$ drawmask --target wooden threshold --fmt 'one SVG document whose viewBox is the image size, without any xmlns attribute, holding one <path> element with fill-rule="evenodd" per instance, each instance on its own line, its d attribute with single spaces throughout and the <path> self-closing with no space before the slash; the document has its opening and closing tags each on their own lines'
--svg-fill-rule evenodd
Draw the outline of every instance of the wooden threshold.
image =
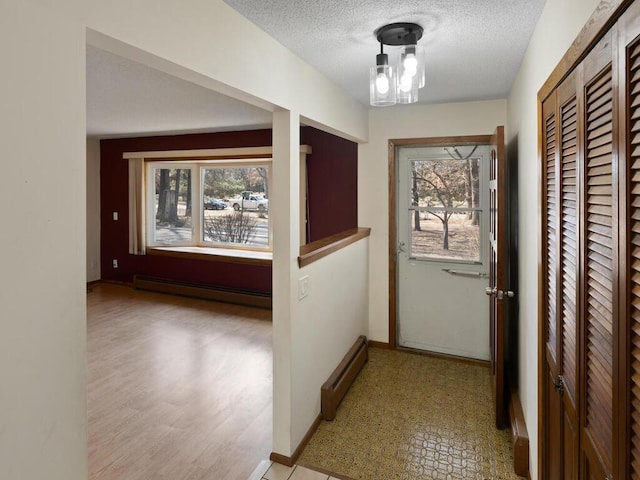
<svg viewBox="0 0 640 480">
<path fill-rule="evenodd" d="M 405 347 L 398 347 L 394 348 L 399 351 L 416 355 L 424 356 L 459 362 L 483 367 L 488 368 L 491 366 L 490 361 L 477 359 L 442 353 L 427 351 Z"/>
</svg>

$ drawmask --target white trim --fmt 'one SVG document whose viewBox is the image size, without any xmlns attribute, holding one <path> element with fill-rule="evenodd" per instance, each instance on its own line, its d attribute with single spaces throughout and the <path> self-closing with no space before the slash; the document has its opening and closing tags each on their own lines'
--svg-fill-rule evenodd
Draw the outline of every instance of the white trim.
<svg viewBox="0 0 640 480">
<path fill-rule="evenodd" d="M 266 147 L 251 147 L 233 148 L 211 149 L 181 150 L 155 151 L 137 152 L 123 152 L 123 159 L 137 158 L 152 159 L 165 159 L 169 160 L 173 159 L 184 158 L 219 157 L 226 157 L 243 155 L 250 155 L 272 157 L 272 147 Z M 300 145 L 300 153 L 307 154 L 312 154 L 312 147 L 308 145 Z"/>
<path fill-rule="evenodd" d="M 202 234 L 203 227 L 202 223 L 201 212 L 197 215 L 192 215 L 192 240 L 174 243 L 168 245 L 155 242 L 155 190 L 149 187 L 153 170 L 159 168 L 171 168 L 190 169 L 192 173 L 191 185 L 192 207 L 196 203 L 193 199 L 202 199 L 202 185 L 203 177 L 202 170 L 207 168 L 207 164 L 227 168 L 240 167 L 244 164 L 269 166 L 267 184 L 272 185 L 272 155 L 272 146 L 258 147 L 158 151 L 136 152 L 123 152 L 123 159 L 144 161 L 144 175 L 147 185 L 144 196 L 146 201 L 142 215 L 142 221 L 145 226 L 146 241 L 144 247 L 176 247 L 183 246 L 208 247 L 209 245 L 203 245 Z M 300 192 L 300 244 L 306 243 L 306 189 Z M 300 185 L 306 187 L 306 155 L 312 154 L 312 146 L 302 144 L 299 148 L 300 156 Z M 268 222 L 268 246 L 264 251 L 271 251 L 273 240 L 273 230 L 272 223 Z M 249 250 L 263 251 L 262 248 L 253 247 Z M 136 230 L 130 226 L 130 234 Z M 239 156 L 251 158 L 229 158 Z M 180 160 L 189 160 L 188 164 Z M 154 159 L 159 161 L 154 162 L 148 161 Z"/>
</svg>

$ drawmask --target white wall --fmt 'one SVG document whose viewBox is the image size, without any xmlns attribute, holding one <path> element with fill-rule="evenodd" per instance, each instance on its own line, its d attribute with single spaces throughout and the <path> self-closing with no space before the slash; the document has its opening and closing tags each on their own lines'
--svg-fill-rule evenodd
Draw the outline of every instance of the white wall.
<svg viewBox="0 0 640 480">
<path fill-rule="evenodd" d="M 358 162 L 359 179 L 358 184 L 359 225 L 373 228 L 370 240 L 370 268 L 369 339 L 388 343 L 389 308 L 388 275 L 388 204 L 387 200 L 388 184 L 388 139 L 474 135 L 485 135 L 492 134 L 498 125 L 506 125 L 506 100 L 493 101 L 456 103 L 435 105 L 371 109 L 369 116 L 369 143 L 359 145 Z"/>
<path fill-rule="evenodd" d="M 538 478 L 537 464 L 538 454 L 537 444 L 538 402 L 537 376 L 538 354 L 537 338 L 538 334 L 538 279 L 537 275 L 539 222 L 538 213 L 541 200 L 539 194 L 539 167 L 537 151 L 537 93 L 598 4 L 600 0 L 547 0 L 541 17 L 537 25 L 508 99 L 508 124 L 507 133 L 509 154 L 517 153 L 519 169 L 519 300 L 520 322 L 519 357 L 520 394 L 530 439 L 532 480 Z"/>
<path fill-rule="evenodd" d="M 91 44 L 273 111 L 294 110 L 296 132 L 298 115 L 347 138 L 366 140 L 369 125 L 365 108 L 221 1 L 193 0 L 188 2 L 111 0 L 3 0 L 0 18 L 0 50 L 3 63 L 0 87 L 3 97 L 0 111 L 4 172 L 11 181 L 0 190 L 0 199 L 6 207 L 4 223 L 11 227 L 0 230 L 3 272 L 0 278 L 0 301 L 3 306 L 0 336 L 0 379 L 0 478 L 66 480 L 87 479 L 85 380 L 86 310 L 86 197 L 85 46 L 87 36 Z M 274 346 L 274 357 L 292 358 L 289 326 L 297 309 L 289 291 L 278 295 L 290 303 L 282 308 L 280 344 Z M 275 290 L 290 287 L 292 270 L 287 266 L 297 248 L 295 242 L 289 243 L 281 262 L 274 261 L 274 277 L 286 283 L 274 282 Z M 297 422 L 293 427 L 286 414 L 281 436 L 274 444 L 292 445 L 292 433 L 310 427 Z M 276 365 L 277 375 L 287 385 L 298 385 L 300 373 L 286 363 Z M 274 415 L 293 410 L 290 390 L 274 394 Z M 299 190 L 296 180 L 280 200 L 294 199 L 293 191 Z M 298 174 L 291 163 L 273 176 Z M 298 153 L 297 137 L 292 136 L 288 151 Z M 280 226 L 274 237 L 286 236 L 290 225 Z"/>
<path fill-rule="evenodd" d="M 368 323 L 368 278 L 369 242 L 367 238 L 350 245 L 299 270 L 299 277 L 308 276 L 309 286 L 309 296 L 299 301 L 299 314 L 292 322 L 292 375 L 295 380 L 292 390 L 293 445 L 298 445 L 317 416 L 320 412 L 320 388 L 340 362 L 360 335 L 367 335 Z"/>
<path fill-rule="evenodd" d="M 366 334 L 368 323 L 368 240 L 362 240 L 300 269 L 297 260 L 300 247 L 299 224 L 300 191 L 299 184 L 299 118 L 294 112 L 278 111 L 273 114 L 273 146 L 274 150 L 272 202 L 272 220 L 274 229 L 273 276 L 274 412 L 273 452 L 289 457 L 292 455 L 320 412 L 320 388 L 340 362 L 359 335 Z M 299 300 L 299 279 L 308 276 L 309 295 Z"/>
<path fill-rule="evenodd" d="M 273 285 L 272 298 L 274 382 L 273 387 L 273 451 L 289 458 L 296 447 L 292 438 L 293 420 L 292 409 L 292 391 L 296 382 L 292 372 L 293 364 L 292 354 L 293 342 L 292 326 L 299 314 L 297 295 L 297 275 L 298 271 L 297 258 L 300 246 L 299 223 L 300 194 L 299 181 L 299 116 L 289 111 L 276 111 L 273 116 L 273 187 L 270 192 L 271 211 L 270 215 L 273 227 Z"/>
<path fill-rule="evenodd" d="M 87 480 L 87 465 L 85 387 L 86 291 L 85 240 L 86 168 L 85 145 L 85 32 L 83 26 L 48 8 L 23 0 L 3 0 L 0 18 L 0 57 L 2 61 L 0 80 L 0 145 L 4 183 L 0 193 L 3 226 L 0 230 L 0 304 L 2 308 L 0 315 L 0 479 Z"/>
<path fill-rule="evenodd" d="M 0 191 L 0 200 L 6 207 L 0 238 L 4 275 L 0 277 L 0 301 L 3 306 L 0 336 L 0 379 L 0 478 L 71 480 L 87 478 L 85 379 L 86 311 L 85 299 L 87 226 L 85 94 L 85 37 L 94 45 L 273 111 L 294 110 L 312 123 L 352 139 L 366 140 L 369 125 L 365 108 L 221 1 L 121 0 L 2 0 L 0 30 L 2 73 L 0 77 L 3 168 L 10 181 Z M 282 327 L 296 320 L 297 299 L 288 292 L 278 295 L 289 304 L 283 308 Z M 299 422 L 303 414 L 285 420 L 282 443 L 292 445 L 291 434 L 310 427 Z M 290 392 L 275 390 L 273 412 L 293 411 Z M 305 385 L 286 362 L 275 366 L 287 385 Z M 287 246 L 287 258 L 274 267 L 274 278 L 291 280 L 286 263 L 296 250 L 294 243 Z M 274 346 L 274 358 L 291 358 L 291 340 L 286 331 L 281 343 Z M 288 148 L 297 155 L 297 138 Z M 295 335 L 303 335 L 307 330 L 298 328 Z M 281 284 L 274 282 L 274 290 L 280 292 Z"/>
<path fill-rule="evenodd" d="M 97 138 L 87 139 L 86 145 L 87 169 L 86 175 L 87 181 L 87 235 L 86 239 L 87 245 L 87 274 L 86 281 L 88 282 L 100 280 L 101 276 L 100 263 L 100 143 Z"/>
<path fill-rule="evenodd" d="M 367 140 L 366 108 L 350 97 L 346 93 L 222 1 L 202 0 L 191 0 L 187 3 L 170 0 L 140 1 L 120 0 L 88 0 L 89 42 L 94 45 L 194 82 L 271 111 L 279 108 L 296 111 L 314 125 L 319 125 L 354 140 Z M 120 42 L 109 41 L 113 37 Z"/>
</svg>

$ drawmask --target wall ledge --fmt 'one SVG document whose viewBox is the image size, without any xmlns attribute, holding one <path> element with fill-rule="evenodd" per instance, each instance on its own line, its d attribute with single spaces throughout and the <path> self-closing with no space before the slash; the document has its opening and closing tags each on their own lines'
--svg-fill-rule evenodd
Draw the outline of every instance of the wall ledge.
<svg viewBox="0 0 640 480">
<path fill-rule="evenodd" d="M 362 239 L 370 236 L 371 228 L 362 228 L 358 227 L 344 231 L 302 246 L 300 248 L 300 254 L 298 257 L 298 264 L 300 268 L 308 265 L 345 247 Z"/>
</svg>

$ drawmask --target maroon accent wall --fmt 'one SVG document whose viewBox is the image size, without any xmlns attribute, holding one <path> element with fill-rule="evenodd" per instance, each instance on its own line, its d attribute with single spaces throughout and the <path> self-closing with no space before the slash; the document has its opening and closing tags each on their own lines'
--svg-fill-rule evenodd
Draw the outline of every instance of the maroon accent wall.
<svg viewBox="0 0 640 480">
<path fill-rule="evenodd" d="M 357 143 L 336 136 L 311 127 L 302 127 L 301 132 L 301 144 L 312 146 L 313 152 L 307 159 L 308 200 L 310 236 L 307 240 L 311 242 L 358 226 L 357 221 L 357 180 L 358 174 Z"/>
<path fill-rule="evenodd" d="M 200 134 L 113 139 L 101 140 L 101 268 L 103 280 L 132 282 L 134 275 L 146 275 L 265 293 L 271 293 L 271 268 L 248 265 L 167 257 L 129 255 L 128 250 L 128 162 L 122 158 L 123 152 L 266 146 L 272 144 L 271 129 Z M 313 147 L 313 154 L 308 157 L 309 201 L 311 232 L 311 241 L 357 226 L 357 144 L 309 127 L 301 127 L 301 143 Z M 117 259 L 119 268 L 112 268 L 112 259 Z M 114 221 L 112 217 L 114 211 L 118 212 L 118 220 Z"/>
</svg>

